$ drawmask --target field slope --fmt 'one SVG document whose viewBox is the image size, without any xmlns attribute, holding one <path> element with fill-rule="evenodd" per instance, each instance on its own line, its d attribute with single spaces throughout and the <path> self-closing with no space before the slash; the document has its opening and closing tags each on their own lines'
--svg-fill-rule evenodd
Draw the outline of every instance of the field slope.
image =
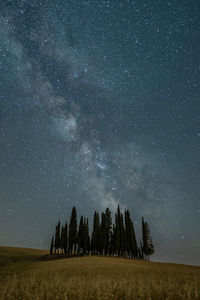
<svg viewBox="0 0 200 300">
<path fill-rule="evenodd" d="M 0 247 L 0 299 L 25 299 L 30 300 L 45 299 L 90 299 L 94 300 L 99 299 L 150 299 L 154 300 L 159 299 L 192 299 L 190 300 L 200 299 L 200 267 L 186 266 L 182 265 L 158 263 L 144 262 L 120 258 L 100 257 L 79 257 L 59 259 L 50 259 L 46 251 L 30 249 Z"/>
</svg>

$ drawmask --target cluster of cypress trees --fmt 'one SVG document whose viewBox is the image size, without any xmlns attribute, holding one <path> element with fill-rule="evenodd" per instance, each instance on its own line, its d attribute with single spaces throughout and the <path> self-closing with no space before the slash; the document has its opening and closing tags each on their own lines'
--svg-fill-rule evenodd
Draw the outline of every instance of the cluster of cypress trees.
<svg viewBox="0 0 200 300">
<path fill-rule="evenodd" d="M 72 210 L 69 224 L 67 223 L 61 227 L 60 220 L 56 226 L 55 234 L 52 238 L 50 249 L 50 254 L 81 255 L 99 255 L 127 257 L 137 259 L 149 259 L 149 256 L 154 253 L 154 248 L 150 234 L 150 228 L 148 223 L 144 221 L 142 216 L 142 240 L 139 245 L 137 243 L 133 221 L 132 221 L 129 210 L 127 210 L 122 214 L 118 205 L 117 211 L 115 214 L 115 224 L 112 223 L 112 217 L 110 209 L 108 208 L 103 212 L 100 217 L 99 213 L 95 211 L 93 221 L 93 229 L 90 236 L 89 229 L 88 219 L 81 216 L 78 226 L 77 219 L 77 212 L 74 206 Z"/>
</svg>

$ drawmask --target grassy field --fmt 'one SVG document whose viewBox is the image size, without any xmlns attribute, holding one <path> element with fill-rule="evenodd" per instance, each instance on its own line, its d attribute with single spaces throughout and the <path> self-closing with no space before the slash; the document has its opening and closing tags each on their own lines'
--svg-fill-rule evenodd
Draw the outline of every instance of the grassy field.
<svg viewBox="0 0 200 300">
<path fill-rule="evenodd" d="M 182 265 L 158 263 L 144 262 L 120 258 L 98 257 L 79 257 L 59 259 L 49 259 L 46 251 L 20 248 L 10 248 L 0 247 L 0 299 L 15 299 L 19 300 L 42 299 L 85 299 L 89 300 L 104 299 L 150 299 L 154 300 L 159 299 L 192 299 L 190 300 L 200 299 L 200 267 L 186 266 Z"/>
</svg>

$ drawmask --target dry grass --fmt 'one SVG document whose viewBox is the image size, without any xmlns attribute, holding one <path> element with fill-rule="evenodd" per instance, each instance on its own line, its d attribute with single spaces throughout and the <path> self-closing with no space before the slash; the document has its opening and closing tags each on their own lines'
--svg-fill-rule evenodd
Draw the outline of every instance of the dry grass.
<svg viewBox="0 0 200 300">
<path fill-rule="evenodd" d="M 14 249 L 9 251 L 9 256 L 4 247 L 4 254 L 2 254 L 2 248 L 0 248 L 0 264 L 4 256 L 4 263 L 0 268 L 0 299 L 28 299 L 45 299 L 67 299 L 71 300 L 76 299 L 85 299 L 89 300 L 98 299 L 143 299 L 147 300 L 166 299 L 192 299 L 190 300 L 200 299 L 200 267 L 185 266 L 181 265 L 156 263 L 143 262 L 117 258 L 95 257 L 82 257 L 45 261 L 37 259 L 46 253 L 44 252 L 23 249 L 19 250 Z M 10 259 L 6 264 L 5 256 Z"/>
</svg>

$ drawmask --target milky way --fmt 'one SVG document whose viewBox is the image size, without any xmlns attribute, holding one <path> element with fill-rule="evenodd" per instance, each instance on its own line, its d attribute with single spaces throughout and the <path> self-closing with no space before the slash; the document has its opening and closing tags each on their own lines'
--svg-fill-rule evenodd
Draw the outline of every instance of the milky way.
<svg viewBox="0 0 200 300">
<path fill-rule="evenodd" d="M 91 224 L 92 213 L 96 209 L 100 211 L 108 206 L 114 211 L 119 203 L 122 208 L 129 208 L 133 217 L 139 242 L 141 234 L 141 215 L 150 223 L 156 251 L 153 259 L 157 260 L 199 264 L 200 240 L 200 163 L 199 159 L 200 143 L 200 89 L 199 85 L 200 73 L 200 64 L 199 43 L 200 25 L 199 18 L 200 8 L 196 1 L 131 1 L 66 1 L 24 1 L 2 1 L 0 5 L 0 171 L 0 245 L 12 245 L 47 248 L 55 224 L 59 218 L 63 221 L 69 216 L 72 206 L 76 205 L 79 214 L 89 215 Z"/>
</svg>

